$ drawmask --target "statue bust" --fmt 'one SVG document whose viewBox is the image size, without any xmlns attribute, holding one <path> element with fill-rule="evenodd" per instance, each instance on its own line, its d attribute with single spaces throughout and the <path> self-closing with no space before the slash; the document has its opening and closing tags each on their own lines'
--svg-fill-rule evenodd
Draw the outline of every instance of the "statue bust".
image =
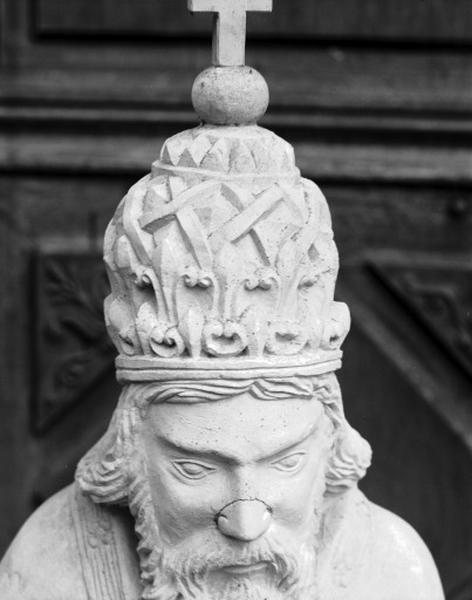
<svg viewBox="0 0 472 600">
<path fill-rule="evenodd" d="M 106 326 L 119 354 L 115 365 L 123 390 L 107 432 L 79 463 L 75 483 L 46 502 L 23 527 L 0 565 L 0 598 L 7 600 L 439 600 L 444 596 L 434 562 L 420 537 L 402 520 L 368 501 L 356 486 L 370 465 L 371 447 L 346 421 L 335 372 L 341 365 L 341 347 L 350 326 L 349 308 L 333 299 L 338 263 L 327 202 L 318 187 L 300 176 L 290 144 L 256 124 L 268 105 L 268 89 L 261 75 L 242 64 L 246 10 L 270 10 L 269 0 L 221 1 L 189 0 L 190 9 L 216 11 L 214 66 L 196 78 L 192 100 L 203 124 L 167 140 L 149 175 L 133 186 L 116 211 L 105 237 L 105 260 L 112 290 L 105 303 Z"/>
</svg>

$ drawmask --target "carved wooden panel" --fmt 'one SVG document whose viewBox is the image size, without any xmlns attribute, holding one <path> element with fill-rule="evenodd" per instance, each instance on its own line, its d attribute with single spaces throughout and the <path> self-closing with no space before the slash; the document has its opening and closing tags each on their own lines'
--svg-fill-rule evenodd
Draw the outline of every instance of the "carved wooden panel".
<svg viewBox="0 0 472 600">
<path fill-rule="evenodd" d="M 358 39 L 436 40 L 440 41 L 455 40 L 469 41 L 472 28 L 472 7 L 468 0 L 381 0 L 292 0 L 288 1 L 276 0 L 274 13 L 270 19 L 256 14 L 251 16 L 249 28 L 252 33 L 264 36 L 315 39 L 320 37 Z M 97 0 L 67 0 L 36 0 L 36 26 L 38 31 L 44 33 L 80 33 L 149 34 L 183 36 L 191 33 L 208 35 L 209 17 L 188 15 L 185 0 Z"/>
<path fill-rule="evenodd" d="M 0 175 L 0 276 L 2 283 L 2 290 L 0 294 L 0 488 L 0 554 L 16 533 L 18 526 L 31 509 L 28 496 L 29 440 L 26 434 L 28 420 L 28 370 L 24 361 L 28 347 L 26 339 L 27 321 L 24 293 L 28 283 L 21 255 L 21 237 L 19 223 L 19 210 L 13 181 Z"/>
<path fill-rule="evenodd" d="M 348 417 L 374 446 L 374 464 L 363 486 L 372 499 L 402 515 L 420 531 L 435 555 L 449 600 L 472 600 L 472 418 L 470 265 L 472 261 L 471 76 L 472 3 L 468 0 L 276 0 L 272 16 L 252 14 L 248 22 L 253 38 L 272 40 L 250 44 L 250 59 L 270 80 L 272 99 L 267 125 L 295 144 L 298 162 L 304 174 L 317 180 L 329 199 L 342 266 L 338 299 L 350 303 L 354 327 L 346 343 L 344 367 L 340 374 Z M 31 509 L 71 480 L 77 460 L 103 432 L 119 393 L 98 320 L 103 268 L 97 254 L 97 242 L 122 195 L 156 157 L 163 139 L 194 124 L 188 93 L 195 74 L 209 61 L 209 15 L 188 16 L 184 0 L 0 0 L 3 68 L 0 95 L 0 275 L 9 294 L 0 294 L 0 338 L 3 350 L 0 371 L 0 555 Z M 72 369 L 73 385 L 63 385 L 63 362 L 77 356 L 80 370 Z M 75 310 L 63 297 L 69 285 L 76 285 L 83 304 Z M 98 367 L 97 377 L 83 365 Z M 335 40 L 341 47 L 319 42 Z"/>
<path fill-rule="evenodd" d="M 417 529 L 428 545 L 437 563 L 449 600 L 469 600 L 472 596 L 471 576 L 472 546 L 472 522 L 463 515 L 468 515 L 472 504 L 471 459 L 471 448 L 445 424 L 444 420 L 427 402 L 427 391 L 421 383 L 412 381 L 406 370 L 416 368 L 418 364 L 413 361 L 402 367 L 387 349 L 395 330 L 388 329 L 379 334 L 370 329 L 375 326 L 375 320 L 364 327 L 365 315 L 372 317 L 369 308 L 365 313 L 351 302 L 354 321 L 353 329 L 345 348 L 344 368 L 340 375 L 344 391 L 345 408 L 351 423 L 362 432 L 372 445 L 374 453 L 373 465 L 361 487 L 372 500 L 400 515 Z M 348 291 L 342 299 L 353 300 Z"/>
<path fill-rule="evenodd" d="M 472 260 L 470 256 L 461 260 L 410 260 L 405 265 L 405 259 L 399 260 L 394 258 L 379 260 L 373 259 L 372 268 L 390 290 L 404 303 L 406 308 L 412 311 L 416 318 L 465 370 L 472 377 Z"/>
<path fill-rule="evenodd" d="M 448 600 L 470 600 L 472 595 L 472 520 L 468 517 L 472 503 L 472 446 L 470 434 L 472 430 L 472 386 L 470 363 L 470 290 L 472 255 L 472 203 L 469 190 L 434 190 L 371 185 L 358 189 L 348 186 L 324 186 L 331 203 L 336 238 L 340 248 L 342 270 L 337 296 L 350 305 L 354 325 L 345 345 L 344 366 L 340 373 L 348 418 L 372 444 L 374 452 L 373 465 L 362 487 L 373 500 L 401 515 L 419 531 L 432 551 L 444 583 Z"/>
<path fill-rule="evenodd" d="M 105 374 L 113 371 L 113 351 L 105 328 L 103 314 L 103 301 L 108 292 L 108 282 L 99 254 L 38 254 L 35 258 L 35 294 L 36 310 L 33 316 L 35 331 L 34 380 L 36 384 L 34 391 L 34 427 L 39 432 L 44 432 L 68 410 Z"/>
</svg>

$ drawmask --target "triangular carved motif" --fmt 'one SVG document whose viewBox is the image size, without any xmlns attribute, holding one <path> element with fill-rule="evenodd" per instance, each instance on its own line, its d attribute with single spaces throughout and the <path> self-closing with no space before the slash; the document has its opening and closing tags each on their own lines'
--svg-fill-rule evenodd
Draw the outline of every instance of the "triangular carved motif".
<svg viewBox="0 0 472 600">
<path fill-rule="evenodd" d="M 420 259 L 407 257 L 396 259 L 376 259 L 370 262 L 374 271 L 384 283 L 403 303 L 427 329 L 445 349 L 468 373 L 472 376 L 472 263 L 470 259 L 464 260 L 432 259 L 424 258 Z"/>
</svg>

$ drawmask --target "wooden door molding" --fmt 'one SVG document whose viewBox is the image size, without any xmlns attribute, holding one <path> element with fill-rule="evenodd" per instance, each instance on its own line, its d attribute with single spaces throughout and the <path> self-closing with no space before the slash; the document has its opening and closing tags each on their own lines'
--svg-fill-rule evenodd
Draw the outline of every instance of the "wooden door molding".
<svg viewBox="0 0 472 600">
<path fill-rule="evenodd" d="M 284 38 L 292 39 L 316 40 L 323 39 L 355 41 L 385 41 L 401 43 L 407 41 L 435 43 L 470 43 L 470 32 L 472 28 L 472 10 L 467 0 L 425 2 L 421 0 L 385 0 L 381 3 L 375 0 L 340 0 L 334 4 L 331 0 L 320 0 L 308 3 L 303 0 L 292 0 L 288 3 L 278 2 L 270 20 L 261 18 L 257 15 L 252 16 L 249 25 L 249 32 L 256 36 L 275 37 L 282 43 Z M 87 0 L 68 0 L 67 10 L 61 0 L 34 0 L 34 28 L 37 33 L 49 35 L 79 35 L 96 34 L 169 36 L 186 37 L 190 35 L 205 35 L 209 30 L 208 18 L 194 17 L 188 14 L 185 1 L 165 0 L 142 0 L 138 3 L 131 0 L 97 0 L 92 3 Z"/>
</svg>

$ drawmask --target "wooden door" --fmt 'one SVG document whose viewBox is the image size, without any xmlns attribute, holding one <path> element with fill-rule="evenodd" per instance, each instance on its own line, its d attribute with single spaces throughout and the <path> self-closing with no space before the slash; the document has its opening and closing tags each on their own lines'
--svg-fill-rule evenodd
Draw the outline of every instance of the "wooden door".
<svg viewBox="0 0 472 600">
<path fill-rule="evenodd" d="M 274 15 L 251 15 L 248 62 L 266 74 L 273 97 L 265 124 L 294 144 L 301 169 L 323 187 L 330 203 L 342 266 L 337 298 L 350 303 L 354 325 L 345 347 L 345 365 L 340 375 L 348 418 L 374 445 L 374 464 L 362 486 L 372 499 L 400 514 L 419 530 L 435 556 L 450 600 L 472 600 L 472 275 L 472 57 L 471 53 L 472 9 L 468 0 L 338 0 L 276 0 Z M 113 376 L 113 353 L 103 329 L 101 302 L 107 288 L 100 256 L 103 231 L 123 193 L 147 171 L 166 137 L 196 123 L 188 101 L 192 80 L 209 62 L 209 17 L 187 15 L 184 0 L 67 0 L 32 0 L 0 1 L 0 275 L 4 290 L 0 297 L 0 482 L 0 552 L 5 548 L 26 516 L 44 499 L 71 480 L 77 460 L 103 432 L 119 392 Z"/>
</svg>

